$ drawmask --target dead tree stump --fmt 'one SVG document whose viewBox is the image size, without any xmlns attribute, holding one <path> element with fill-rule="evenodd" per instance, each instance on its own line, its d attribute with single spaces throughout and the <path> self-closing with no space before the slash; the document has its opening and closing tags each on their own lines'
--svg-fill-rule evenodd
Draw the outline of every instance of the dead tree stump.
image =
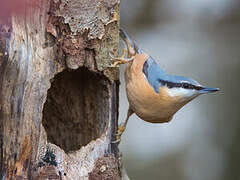
<svg viewBox="0 0 240 180">
<path fill-rule="evenodd" d="M 120 0 L 23 0 L 24 4 L 23 9 L 20 14 L 14 13 L 7 19 L 1 20 L 0 47 L 0 179 L 70 179 L 75 180 L 90 179 L 94 180 L 121 179 L 121 171 L 118 148 L 116 144 L 110 144 L 114 139 L 114 133 L 117 127 L 118 109 L 118 99 L 119 73 L 116 68 L 108 68 L 110 61 L 109 52 L 117 56 L 118 52 L 119 6 Z"/>
</svg>

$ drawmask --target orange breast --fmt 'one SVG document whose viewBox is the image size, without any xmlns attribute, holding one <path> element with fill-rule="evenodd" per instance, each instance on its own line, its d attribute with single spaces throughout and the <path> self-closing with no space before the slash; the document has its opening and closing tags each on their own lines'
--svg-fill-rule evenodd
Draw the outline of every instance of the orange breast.
<svg viewBox="0 0 240 180">
<path fill-rule="evenodd" d="M 175 99 L 168 95 L 167 91 L 167 87 L 160 88 L 160 93 L 156 93 L 153 88 L 148 82 L 142 70 L 143 69 L 143 65 L 148 58 L 147 54 L 137 54 L 134 59 L 132 63 L 129 63 L 125 71 L 126 89 L 129 102 L 131 109 L 142 119 L 149 122 L 154 123 L 162 123 L 167 122 L 171 120 L 173 115 L 184 105 L 179 99 Z"/>
</svg>

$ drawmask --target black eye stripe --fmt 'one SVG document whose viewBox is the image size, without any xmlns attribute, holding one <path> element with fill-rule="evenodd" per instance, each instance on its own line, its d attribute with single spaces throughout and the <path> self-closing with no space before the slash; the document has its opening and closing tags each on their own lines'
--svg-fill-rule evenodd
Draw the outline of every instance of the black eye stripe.
<svg viewBox="0 0 240 180">
<path fill-rule="evenodd" d="M 181 87 L 185 89 L 191 89 L 200 90 L 205 88 L 198 86 L 197 86 L 187 83 L 183 82 L 185 83 L 174 83 L 169 81 L 159 80 L 161 79 L 157 80 L 163 85 L 165 86 L 165 84 L 168 88 L 172 88 Z"/>
</svg>

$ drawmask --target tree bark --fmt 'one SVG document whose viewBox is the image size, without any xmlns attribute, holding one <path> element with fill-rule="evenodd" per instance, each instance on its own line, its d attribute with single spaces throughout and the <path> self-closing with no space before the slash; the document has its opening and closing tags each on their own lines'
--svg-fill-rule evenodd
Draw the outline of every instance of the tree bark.
<svg viewBox="0 0 240 180">
<path fill-rule="evenodd" d="M 0 179 L 87 179 L 94 180 L 121 179 L 122 175 L 118 146 L 110 142 L 116 139 L 114 135 L 117 127 L 119 75 L 118 68 L 108 68 L 110 63 L 109 52 L 118 55 L 119 4 L 120 0 L 24 0 L 25 4 L 21 14 L 13 13 L 9 19 L 1 21 L 0 44 L 0 173 Z"/>
</svg>

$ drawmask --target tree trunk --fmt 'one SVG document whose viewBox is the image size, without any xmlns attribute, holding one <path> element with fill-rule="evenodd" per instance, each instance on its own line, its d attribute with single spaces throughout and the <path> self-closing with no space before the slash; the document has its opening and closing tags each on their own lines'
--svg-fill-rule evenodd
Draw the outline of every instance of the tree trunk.
<svg viewBox="0 0 240 180">
<path fill-rule="evenodd" d="M 92 180 L 121 179 L 122 175 L 118 147 L 110 142 L 116 139 L 114 135 L 117 129 L 119 72 L 116 68 L 107 68 L 110 63 L 109 52 L 118 55 L 119 0 L 24 0 L 24 9 L 19 13 L 14 12 L 9 19 L 1 20 L 0 45 L 0 174 L 0 179 L 71 179 L 75 180 L 88 179 Z"/>
</svg>

